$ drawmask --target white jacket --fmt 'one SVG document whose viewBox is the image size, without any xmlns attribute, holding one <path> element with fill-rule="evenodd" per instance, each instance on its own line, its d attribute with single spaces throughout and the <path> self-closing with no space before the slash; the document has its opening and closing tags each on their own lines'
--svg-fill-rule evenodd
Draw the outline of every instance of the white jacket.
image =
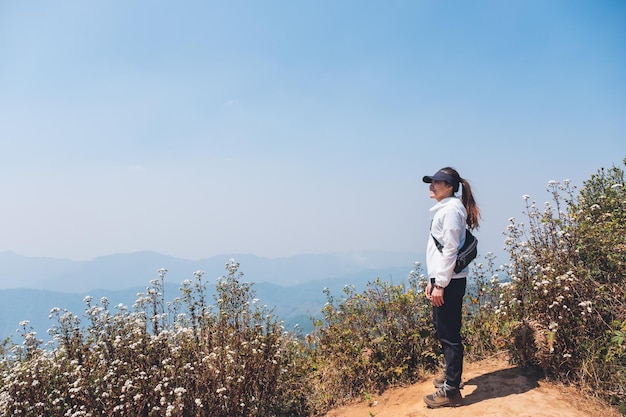
<svg viewBox="0 0 626 417">
<path fill-rule="evenodd" d="M 454 272 L 458 250 L 464 245 L 465 236 L 467 212 L 460 199 L 454 196 L 443 199 L 430 209 L 431 221 L 430 233 L 428 239 L 426 256 L 428 277 L 435 278 L 435 283 L 445 288 L 449 283 L 451 279 L 467 277 L 468 271 L 468 267 L 456 274 Z M 433 240 L 432 235 L 443 245 L 442 252 L 439 252 Z"/>
</svg>

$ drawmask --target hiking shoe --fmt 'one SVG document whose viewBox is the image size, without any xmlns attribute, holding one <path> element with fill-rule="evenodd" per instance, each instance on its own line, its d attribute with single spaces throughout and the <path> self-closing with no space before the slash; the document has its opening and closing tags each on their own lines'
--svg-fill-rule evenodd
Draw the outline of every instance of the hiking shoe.
<svg viewBox="0 0 626 417">
<path fill-rule="evenodd" d="M 443 386 L 439 388 L 436 392 L 430 395 L 425 396 L 423 399 L 426 404 L 429 408 L 450 407 L 455 407 L 463 405 L 463 400 L 461 395 L 459 389 L 451 387 L 444 382 Z"/>
</svg>

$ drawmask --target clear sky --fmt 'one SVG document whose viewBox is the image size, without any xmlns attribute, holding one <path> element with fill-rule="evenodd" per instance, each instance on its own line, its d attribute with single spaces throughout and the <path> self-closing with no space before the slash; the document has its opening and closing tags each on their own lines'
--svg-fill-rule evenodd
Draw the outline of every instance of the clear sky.
<svg viewBox="0 0 626 417">
<path fill-rule="evenodd" d="M 626 154 L 626 2 L 620 0 L 414 1 L 321 0 L 311 1 L 108 1 L 2 1 L 0 12 L 0 249 L 27 255 L 85 260 L 104 255 L 150 250 L 190 260 L 228 253 L 251 253 L 272 258 L 297 254 L 375 250 L 423 253 L 428 236 L 428 188 L 420 179 L 444 166 L 454 166 L 471 184 L 484 214 L 480 232 L 481 250 L 500 251 L 508 217 L 522 217 L 524 193 L 542 203 L 550 198 L 545 190 L 547 181 L 569 179 L 578 186 L 600 167 L 620 166 Z"/>
</svg>

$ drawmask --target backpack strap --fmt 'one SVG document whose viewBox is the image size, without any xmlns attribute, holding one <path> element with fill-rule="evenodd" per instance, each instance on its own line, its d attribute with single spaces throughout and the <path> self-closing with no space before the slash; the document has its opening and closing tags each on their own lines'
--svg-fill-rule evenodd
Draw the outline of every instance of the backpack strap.
<svg viewBox="0 0 626 417">
<path fill-rule="evenodd" d="M 442 252 L 443 246 L 431 233 L 431 237 L 432 237 L 437 248 L 440 252 Z"/>
<path fill-rule="evenodd" d="M 471 243 L 468 239 L 475 239 L 469 230 L 466 227 L 465 232 L 465 238 L 466 238 L 465 242 L 463 246 L 460 250 L 462 249 L 466 246 Z M 442 252 L 443 246 L 431 233 L 431 237 L 432 237 L 437 248 L 440 252 Z"/>
</svg>

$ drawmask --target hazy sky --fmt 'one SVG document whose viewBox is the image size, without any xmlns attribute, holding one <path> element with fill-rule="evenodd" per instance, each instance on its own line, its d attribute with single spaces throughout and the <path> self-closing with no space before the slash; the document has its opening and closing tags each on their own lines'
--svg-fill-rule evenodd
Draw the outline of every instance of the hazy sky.
<svg viewBox="0 0 626 417">
<path fill-rule="evenodd" d="M 428 208 L 434 203 L 420 178 L 450 164 L 470 181 L 483 212 L 481 250 L 500 251 L 508 217 L 522 217 L 524 193 L 542 203 L 549 199 L 547 181 L 569 179 L 578 186 L 600 167 L 620 166 L 626 154 L 626 2 L 620 0 L 428 1 L 183 1 L 106 1 L 0 2 L 0 251 L 9 250 L 24 255 L 77 259 L 148 250 L 192 260 L 232 252 L 279 258 L 296 254 L 377 250 L 412 252 L 421 258 L 428 236 Z"/>
</svg>

